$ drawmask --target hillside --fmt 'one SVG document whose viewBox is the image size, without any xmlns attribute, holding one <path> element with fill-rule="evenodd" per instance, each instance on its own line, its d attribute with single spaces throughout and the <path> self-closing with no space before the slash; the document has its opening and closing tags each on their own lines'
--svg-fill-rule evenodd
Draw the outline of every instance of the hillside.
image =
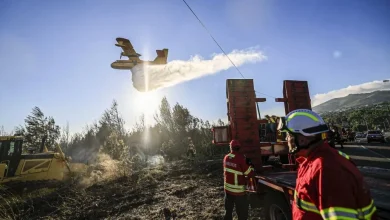
<svg viewBox="0 0 390 220">
<path fill-rule="evenodd" d="M 328 101 L 317 106 L 313 107 L 313 110 L 320 113 L 335 111 L 364 106 L 367 105 L 378 104 L 383 102 L 390 101 L 390 90 L 386 90 L 382 91 L 376 91 L 369 93 L 355 94 L 351 94 L 347 96 L 339 98 L 332 99 Z"/>
</svg>

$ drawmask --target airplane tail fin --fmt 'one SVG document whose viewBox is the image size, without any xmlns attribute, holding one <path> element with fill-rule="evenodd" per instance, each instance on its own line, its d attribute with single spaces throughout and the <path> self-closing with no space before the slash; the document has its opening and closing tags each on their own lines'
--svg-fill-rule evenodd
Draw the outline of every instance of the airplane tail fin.
<svg viewBox="0 0 390 220">
<path fill-rule="evenodd" d="M 164 49 L 162 50 L 156 50 L 157 56 L 154 61 L 155 62 L 159 63 L 160 64 L 166 64 L 167 62 L 168 53 L 168 49 Z"/>
</svg>

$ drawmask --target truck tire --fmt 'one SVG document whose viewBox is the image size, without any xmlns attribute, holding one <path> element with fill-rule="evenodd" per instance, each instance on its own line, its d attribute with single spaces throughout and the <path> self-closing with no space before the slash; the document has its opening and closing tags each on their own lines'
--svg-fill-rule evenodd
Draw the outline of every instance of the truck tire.
<svg viewBox="0 0 390 220">
<path fill-rule="evenodd" d="M 283 193 L 278 191 L 273 190 L 269 190 L 265 196 L 265 200 L 264 213 L 263 211 L 266 220 L 291 220 L 292 218 L 292 212 L 290 206 L 285 197 Z"/>
</svg>

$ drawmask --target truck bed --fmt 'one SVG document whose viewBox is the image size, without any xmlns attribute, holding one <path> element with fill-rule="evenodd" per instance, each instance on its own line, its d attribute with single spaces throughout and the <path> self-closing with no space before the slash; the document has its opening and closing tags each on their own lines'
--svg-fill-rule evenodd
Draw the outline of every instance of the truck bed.
<svg viewBox="0 0 390 220">
<path fill-rule="evenodd" d="M 375 172 L 362 169 L 360 169 L 364 176 L 366 181 L 370 188 L 371 194 L 373 198 L 379 214 L 382 219 L 390 219 L 390 172 L 387 176 L 381 175 L 376 175 Z M 275 172 L 266 174 L 259 176 L 255 176 L 259 179 L 264 181 L 261 182 L 266 182 L 268 186 L 275 185 L 281 187 L 286 187 L 290 189 L 294 190 L 296 182 L 296 171 L 290 171 L 288 172 Z"/>
</svg>

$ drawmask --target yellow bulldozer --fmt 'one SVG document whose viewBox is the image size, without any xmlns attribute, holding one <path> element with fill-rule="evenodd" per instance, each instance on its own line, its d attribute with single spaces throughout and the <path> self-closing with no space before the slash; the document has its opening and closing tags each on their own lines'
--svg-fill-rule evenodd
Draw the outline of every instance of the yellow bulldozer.
<svg viewBox="0 0 390 220">
<path fill-rule="evenodd" d="M 24 138 L 21 136 L 0 136 L 0 184 L 11 185 L 9 186 L 16 185 L 16 183 L 46 181 L 52 180 L 62 182 L 70 177 L 71 171 L 69 163 L 69 158 L 66 158 L 59 145 L 56 145 L 56 152 L 47 150 L 45 146 L 46 137 L 43 138 L 39 149 L 31 149 L 27 152 L 23 153 L 23 144 Z"/>
</svg>

